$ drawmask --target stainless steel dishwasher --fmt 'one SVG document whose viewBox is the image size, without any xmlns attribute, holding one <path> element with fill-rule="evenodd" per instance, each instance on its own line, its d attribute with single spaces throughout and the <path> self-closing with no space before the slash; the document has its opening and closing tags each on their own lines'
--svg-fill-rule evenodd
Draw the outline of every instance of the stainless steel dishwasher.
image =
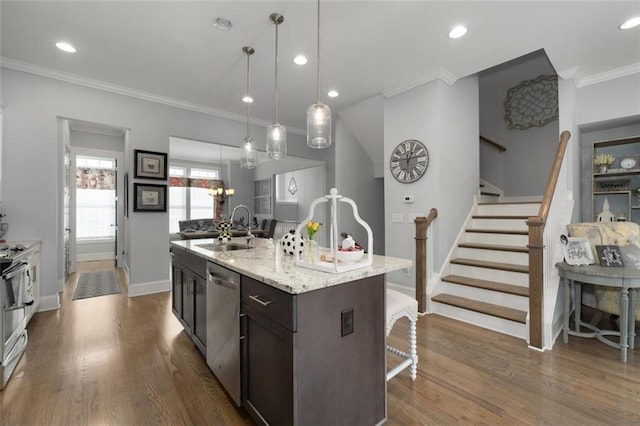
<svg viewBox="0 0 640 426">
<path fill-rule="evenodd" d="M 240 307 L 240 274 L 208 261 L 207 268 L 207 333 L 206 360 L 208 365 L 237 405 L 241 406 L 240 341 L 240 323 L 239 319 Z"/>
</svg>

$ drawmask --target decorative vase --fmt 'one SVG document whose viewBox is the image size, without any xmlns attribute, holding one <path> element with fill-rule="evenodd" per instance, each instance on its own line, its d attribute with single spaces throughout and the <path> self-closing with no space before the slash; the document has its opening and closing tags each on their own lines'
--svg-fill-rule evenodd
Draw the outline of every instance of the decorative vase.
<svg viewBox="0 0 640 426">
<path fill-rule="evenodd" d="M 608 165 L 599 165 L 598 168 L 598 173 L 607 173 L 608 167 Z"/>
<path fill-rule="evenodd" d="M 312 263 L 310 264 L 316 263 L 316 259 L 319 258 L 319 248 L 318 244 L 315 240 L 311 239 L 312 240 L 309 240 L 306 246 L 306 254 L 305 259 L 307 263 Z"/>
</svg>

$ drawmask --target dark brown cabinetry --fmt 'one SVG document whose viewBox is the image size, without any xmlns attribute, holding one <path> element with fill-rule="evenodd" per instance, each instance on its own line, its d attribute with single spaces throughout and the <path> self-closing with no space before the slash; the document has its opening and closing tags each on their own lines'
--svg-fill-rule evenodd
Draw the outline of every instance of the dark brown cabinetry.
<svg viewBox="0 0 640 426">
<path fill-rule="evenodd" d="M 172 290 L 172 310 L 175 316 L 179 320 L 202 354 L 206 356 L 206 279 L 204 278 L 206 269 L 206 260 L 200 258 L 177 249 L 172 249 L 171 257 L 172 261 L 171 268 Z"/>
<path fill-rule="evenodd" d="M 296 295 L 289 294 L 244 276 L 241 283 L 241 295 L 244 324 L 242 331 L 243 403 L 253 418 L 260 424 L 282 425 L 301 424 L 335 424 L 366 425 L 377 424 L 385 419 L 385 390 L 384 277 L 382 275 Z"/>
</svg>

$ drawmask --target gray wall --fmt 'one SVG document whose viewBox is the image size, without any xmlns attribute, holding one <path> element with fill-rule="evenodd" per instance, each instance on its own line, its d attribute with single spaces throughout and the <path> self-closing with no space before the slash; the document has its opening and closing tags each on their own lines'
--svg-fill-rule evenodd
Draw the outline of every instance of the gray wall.
<svg viewBox="0 0 640 426">
<path fill-rule="evenodd" d="M 509 89 L 526 80 L 530 80 L 542 75 L 554 75 L 555 71 L 544 54 L 539 54 L 526 59 L 515 60 L 494 70 L 482 73 L 479 80 L 480 88 L 480 134 L 506 147 L 508 151 L 500 153 L 496 148 L 484 143 L 480 143 L 480 178 L 504 190 L 506 196 L 539 196 L 543 194 L 559 140 L 558 135 L 558 120 L 553 121 L 542 127 L 532 127 L 526 130 L 510 129 L 506 126 L 504 103 Z"/>
<path fill-rule="evenodd" d="M 351 199 L 356 203 L 360 217 L 372 227 L 373 237 L 373 253 L 378 254 L 385 254 L 384 209 L 384 180 L 374 176 L 375 165 L 342 119 L 338 117 L 335 124 L 336 142 L 336 178 L 337 188 L 340 194 Z M 344 232 L 351 233 L 354 239 L 364 247 L 368 247 L 368 240 L 366 232 L 355 220 L 350 207 L 343 202 L 338 215 L 339 226 L 338 233 Z"/>
<path fill-rule="evenodd" d="M 473 195 L 477 193 L 479 172 L 479 156 L 478 133 L 479 126 L 478 103 L 478 79 L 474 76 L 459 80 L 450 87 L 439 80 L 421 86 L 388 99 L 385 104 L 385 158 L 389 158 L 391 152 L 396 145 L 406 139 L 417 139 L 423 142 L 429 151 L 430 160 L 426 174 L 417 182 L 409 185 L 396 182 L 387 167 L 385 174 L 385 219 L 386 255 L 411 259 L 415 260 L 415 226 L 412 215 L 424 216 L 433 208 L 438 208 L 439 215 L 432 225 L 433 262 L 429 265 L 430 271 L 439 272 L 453 243 L 473 204 Z M 415 281 L 415 272 L 413 267 L 409 276 L 402 273 L 390 273 L 389 280 L 413 288 Z M 413 204 L 404 204 L 403 195 L 412 195 L 416 198 Z M 391 220 L 394 213 L 403 215 L 403 223 L 395 223 Z"/>
<path fill-rule="evenodd" d="M 63 281 L 62 255 L 59 250 L 62 238 L 62 149 L 58 137 L 57 117 L 64 117 L 130 129 L 130 137 L 125 142 L 125 164 L 131 182 L 144 182 L 133 178 L 133 149 L 169 152 L 169 137 L 174 136 L 238 146 L 244 137 L 246 127 L 243 123 L 89 88 L 58 81 L 13 70 L 3 69 L 1 84 L 4 120 L 4 197 L 3 204 L 11 227 L 6 238 L 21 239 L 39 239 L 43 241 L 41 258 L 43 307 L 58 307 L 58 282 Z M 129 217 L 125 222 L 127 259 L 132 295 L 169 289 L 169 264 L 168 213 L 134 213 L 131 209 Z M 289 133 L 288 138 L 290 155 L 332 162 L 332 152 L 318 151 L 307 148 L 302 136 Z M 256 138 L 258 146 L 264 146 L 264 129 L 256 126 L 251 132 Z"/>
</svg>

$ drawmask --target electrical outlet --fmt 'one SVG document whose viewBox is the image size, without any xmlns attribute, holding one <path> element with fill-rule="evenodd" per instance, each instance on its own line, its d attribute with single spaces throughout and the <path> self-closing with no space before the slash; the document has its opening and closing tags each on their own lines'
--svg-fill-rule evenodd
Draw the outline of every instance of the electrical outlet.
<svg viewBox="0 0 640 426">
<path fill-rule="evenodd" d="M 353 333 L 354 329 L 353 309 L 351 308 L 341 312 L 341 336 L 343 337 L 349 334 Z"/>
<path fill-rule="evenodd" d="M 403 213 L 392 213 L 391 218 L 392 223 L 403 223 L 404 221 L 404 217 Z"/>
</svg>

